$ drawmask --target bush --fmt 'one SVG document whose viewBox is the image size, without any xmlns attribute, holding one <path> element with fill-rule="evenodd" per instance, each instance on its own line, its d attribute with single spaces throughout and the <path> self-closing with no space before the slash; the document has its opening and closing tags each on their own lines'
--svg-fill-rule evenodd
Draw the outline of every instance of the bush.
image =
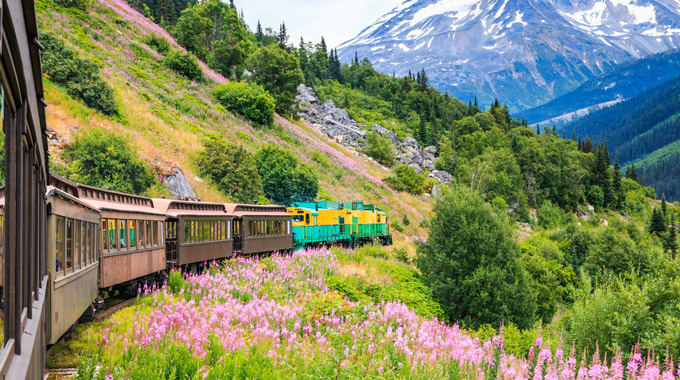
<svg viewBox="0 0 680 380">
<path fill-rule="evenodd" d="M 204 151 L 200 152 L 196 161 L 200 174 L 208 178 L 218 189 L 236 202 L 245 203 L 250 203 L 257 199 L 262 191 L 261 179 L 252 155 L 242 147 L 214 138 L 204 140 Z"/>
<path fill-rule="evenodd" d="M 248 119 L 257 124 L 264 125 L 271 125 L 274 120 L 275 105 L 274 100 L 263 88 L 255 84 L 251 85 L 241 82 L 231 82 L 216 87 L 213 93 L 219 103 L 232 113 L 238 114 Z"/>
<path fill-rule="evenodd" d="M 407 249 L 404 247 L 399 247 L 394 249 L 393 254 L 394 258 L 399 261 L 409 264 L 411 262 L 411 258 L 409 256 Z"/>
<path fill-rule="evenodd" d="M 461 186 L 449 190 L 434 206 L 434 216 L 431 220 L 428 241 L 419 245 L 416 263 L 423 276 L 424 281 L 440 301 L 443 309 L 450 318 L 474 326 L 486 323 L 497 326 L 504 322 L 512 322 L 523 328 L 531 326 L 536 318 L 536 294 L 530 286 L 531 281 L 520 260 L 520 250 L 512 235 L 512 229 L 506 214 L 495 215 L 491 206 L 484 203 L 482 197 Z"/>
<path fill-rule="evenodd" d="M 86 10 L 90 2 L 90 0 L 56 0 L 55 2 L 59 5 L 64 7 L 80 9 L 81 10 Z"/>
<path fill-rule="evenodd" d="M 113 89 L 101 78 L 98 66 L 90 60 L 78 57 L 77 52 L 69 48 L 58 38 L 49 33 L 42 33 L 40 41 L 46 48 L 42 55 L 42 63 L 43 71 L 51 81 L 60 86 L 65 88 L 69 95 L 84 102 L 87 106 L 110 116 L 118 114 L 118 108 L 115 101 Z"/>
<path fill-rule="evenodd" d="M 157 182 L 154 175 L 144 162 L 140 160 L 137 154 L 127 142 L 122 138 L 102 129 L 93 129 L 76 135 L 74 141 L 64 150 L 63 155 L 67 162 L 66 170 L 71 180 L 96 187 L 108 187 L 114 191 L 137 194 L 142 194 Z"/>
<path fill-rule="evenodd" d="M 297 57 L 280 48 L 278 44 L 274 44 L 259 49 L 248 58 L 246 65 L 247 69 L 252 73 L 252 80 L 263 87 L 275 98 L 277 112 L 286 115 L 291 115 L 297 94 L 297 87 L 304 82 L 304 77 Z"/>
<path fill-rule="evenodd" d="M 279 148 L 273 145 L 268 145 L 256 152 L 255 159 L 256 166 L 262 179 L 263 191 L 266 197 L 276 203 L 286 205 L 296 201 L 313 201 L 316 197 L 318 193 L 318 182 L 316 178 L 307 167 L 302 166 L 298 166 L 298 160 L 290 151 Z"/>
<path fill-rule="evenodd" d="M 365 140 L 367 148 L 362 152 L 381 164 L 388 167 L 393 167 L 395 158 L 394 146 L 390 140 L 380 136 L 377 132 L 373 131 L 368 133 Z"/>
<path fill-rule="evenodd" d="M 175 50 L 168 53 L 165 58 L 165 65 L 172 70 L 192 81 L 202 79 L 203 73 L 196 58 L 189 53 Z"/>
<path fill-rule="evenodd" d="M 155 34 L 152 34 L 144 39 L 144 43 L 155 50 L 160 54 L 165 55 L 169 52 L 171 47 L 170 43 L 167 39 L 162 37 Z"/>
<path fill-rule="evenodd" d="M 425 182 L 427 178 L 424 174 L 420 174 L 414 169 L 405 165 L 399 165 L 393 170 L 393 174 L 387 177 L 383 180 L 388 186 L 397 191 L 404 191 L 416 195 L 423 194 Z"/>
</svg>

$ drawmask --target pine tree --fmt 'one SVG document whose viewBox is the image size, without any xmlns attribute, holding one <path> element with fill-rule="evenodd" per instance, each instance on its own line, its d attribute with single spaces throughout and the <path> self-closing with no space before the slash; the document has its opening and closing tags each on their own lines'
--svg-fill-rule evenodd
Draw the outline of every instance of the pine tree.
<svg viewBox="0 0 680 380">
<path fill-rule="evenodd" d="M 616 203 L 615 207 L 617 210 L 621 210 L 623 205 L 624 195 L 622 190 L 621 179 L 621 172 L 619 162 L 617 157 L 616 159 L 614 168 L 614 172 L 612 178 L 612 185 Z"/>
<path fill-rule="evenodd" d="M 627 177 L 639 183 L 637 174 L 635 169 L 635 165 L 633 163 L 630 168 L 630 175 L 631 176 Z"/>
<path fill-rule="evenodd" d="M 176 25 L 177 21 L 177 15 L 175 6 L 175 2 L 176 1 L 172 0 L 170 1 L 169 18 L 170 25 Z"/>
<path fill-rule="evenodd" d="M 649 229 L 649 234 L 655 234 L 659 236 L 667 230 L 667 226 L 662 212 L 659 208 L 654 208 L 650 222 Z"/>
<path fill-rule="evenodd" d="M 230 5 L 228 6 L 232 9 L 235 9 L 236 8 L 234 2 L 234 0 L 230 0 Z"/>
<path fill-rule="evenodd" d="M 320 44 L 321 50 L 324 54 L 327 54 L 327 45 L 323 36 L 322 35 Z"/>
<path fill-rule="evenodd" d="M 520 151 L 519 140 L 516 134 L 514 133 L 513 132 L 511 139 L 511 147 L 512 151 L 516 156 L 519 155 Z"/>
<path fill-rule="evenodd" d="M 355 50 L 355 58 L 354 62 L 357 66 L 359 63 L 358 54 Z M 393 72 L 393 78 L 394 76 L 394 70 Z"/>
<path fill-rule="evenodd" d="M 667 204 L 665 194 L 663 194 L 662 197 L 662 212 L 665 218 L 666 218 L 668 214 L 667 213 Z"/>
<path fill-rule="evenodd" d="M 278 37 L 278 39 L 281 49 L 287 50 L 288 38 L 289 38 L 285 24 L 285 22 L 283 22 L 280 27 L 280 31 Z"/>
<path fill-rule="evenodd" d="M 262 43 L 264 39 L 264 35 L 260 21 L 258 20 L 256 32 L 256 40 L 260 43 Z"/>
<path fill-rule="evenodd" d="M 420 122 L 418 133 L 418 139 L 421 144 L 425 144 L 427 137 L 427 128 L 426 124 L 425 119 L 421 117 Z"/>
<path fill-rule="evenodd" d="M 666 249 L 671 253 L 674 258 L 677 253 L 678 247 L 676 232 L 675 220 L 673 215 L 671 215 L 669 232 L 665 243 Z"/>
<path fill-rule="evenodd" d="M 424 67 L 421 71 L 420 76 L 420 83 L 421 89 L 422 91 L 426 91 L 429 87 L 429 80 L 427 76 Z"/>
<path fill-rule="evenodd" d="M 579 151 L 583 151 L 583 144 L 580 136 L 579 135 L 578 142 L 578 149 Z"/>
<path fill-rule="evenodd" d="M 583 146 L 583 152 L 585 153 L 589 153 L 593 152 L 593 148 L 594 148 L 593 144 L 591 140 L 587 135 L 584 143 Z"/>
<path fill-rule="evenodd" d="M 540 128 L 540 124 L 537 124 L 536 127 L 536 131 L 537 135 L 541 135 Z"/>
</svg>

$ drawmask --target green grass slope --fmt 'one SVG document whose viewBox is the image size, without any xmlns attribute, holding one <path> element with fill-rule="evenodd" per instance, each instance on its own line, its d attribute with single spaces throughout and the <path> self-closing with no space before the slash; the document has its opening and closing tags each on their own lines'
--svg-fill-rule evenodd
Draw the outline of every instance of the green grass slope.
<svg viewBox="0 0 680 380">
<path fill-rule="evenodd" d="M 163 64 L 163 56 L 142 42 L 154 34 L 167 39 L 175 49 L 182 49 L 164 30 L 129 7 L 124 0 L 92 0 L 86 12 L 61 7 L 50 0 L 38 0 L 37 5 L 41 31 L 54 33 L 83 56 L 99 64 L 104 79 L 114 90 L 121 115 L 113 119 L 88 108 L 81 102 L 73 99 L 46 77 L 46 99 L 48 103 L 48 126 L 57 132 L 62 142 L 68 143 L 76 132 L 89 128 L 103 128 L 125 137 L 136 149 L 141 157 L 161 176 L 174 167 L 181 168 L 200 197 L 207 201 L 223 201 L 227 199 L 211 185 L 199 178 L 194 161 L 195 153 L 202 148 L 201 139 L 208 134 L 217 134 L 229 142 L 240 144 L 253 152 L 265 144 L 270 143 L 289 149 L 304 163 L 308 165 L 319 179 L 319 198 L 331 200 L 348 200 L 359 199 L 377 204 L 394 220 L 400 220 L 405 213 L 412 220 L 421 220 L 431 211 L 424 199 L 390 190 L 382 181 L 389 171 L 370 160 L 334 143 L 304 122 L 293 122 L 277 116 L 274 127 L 262 129 L 232 115 L 213 99 L 210 94 L 214 86 L 228 81 L 201 63 L 207 82 L 192 82 L 178 75 Z M 424 233 L 418 223 L 412 223 L 397 239 Z M 53 164 L 58 165 L 62 162 L 59 143 L 51 147 Z"/>
</svg>

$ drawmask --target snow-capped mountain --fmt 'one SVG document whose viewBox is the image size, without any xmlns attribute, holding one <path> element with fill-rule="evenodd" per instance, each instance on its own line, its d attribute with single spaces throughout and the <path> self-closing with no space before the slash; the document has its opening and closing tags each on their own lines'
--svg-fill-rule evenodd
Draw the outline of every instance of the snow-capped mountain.
<svg viewBox="0 0 680 380">
<path fill-rule="evenodd" d="M 379 71 L 401 75 L 424 68 L 432 84 L 466 101 L 476 95 L 486 104 L 496 97 L 507 103 L 516 111 L 544 103 L 573 89 L 585 81 L 624 61 L 680 47 L 680 0 L 408 0 L 364 30 L 355 38 L 338 47 L 341 60 L 349 62 L 356 54 L 370 59 Z"/>
</svg>

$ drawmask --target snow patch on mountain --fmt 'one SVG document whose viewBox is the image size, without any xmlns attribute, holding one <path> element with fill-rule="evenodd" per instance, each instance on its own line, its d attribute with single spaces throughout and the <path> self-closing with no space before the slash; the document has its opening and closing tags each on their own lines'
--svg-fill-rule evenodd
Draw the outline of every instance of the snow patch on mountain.
<svg viewBox="0 0 680 380">
<path fill-rule="evenodd" d="M 513 110 L 525 109 L 548 101 L 573 89 L 585 81 L 622 62 L 680 47 L 680 0 L 407 0 L 353 38 L 338 47 L 341 59 L 349 63 L 356 54 L 370 59 L 378 70 L 391 74 L 404 75 L 409 71 L 426 70 L 433 85 L 466 101 L 476 95 L 486 104 L 496 97 L 507 101 Z"/>
</svg>

